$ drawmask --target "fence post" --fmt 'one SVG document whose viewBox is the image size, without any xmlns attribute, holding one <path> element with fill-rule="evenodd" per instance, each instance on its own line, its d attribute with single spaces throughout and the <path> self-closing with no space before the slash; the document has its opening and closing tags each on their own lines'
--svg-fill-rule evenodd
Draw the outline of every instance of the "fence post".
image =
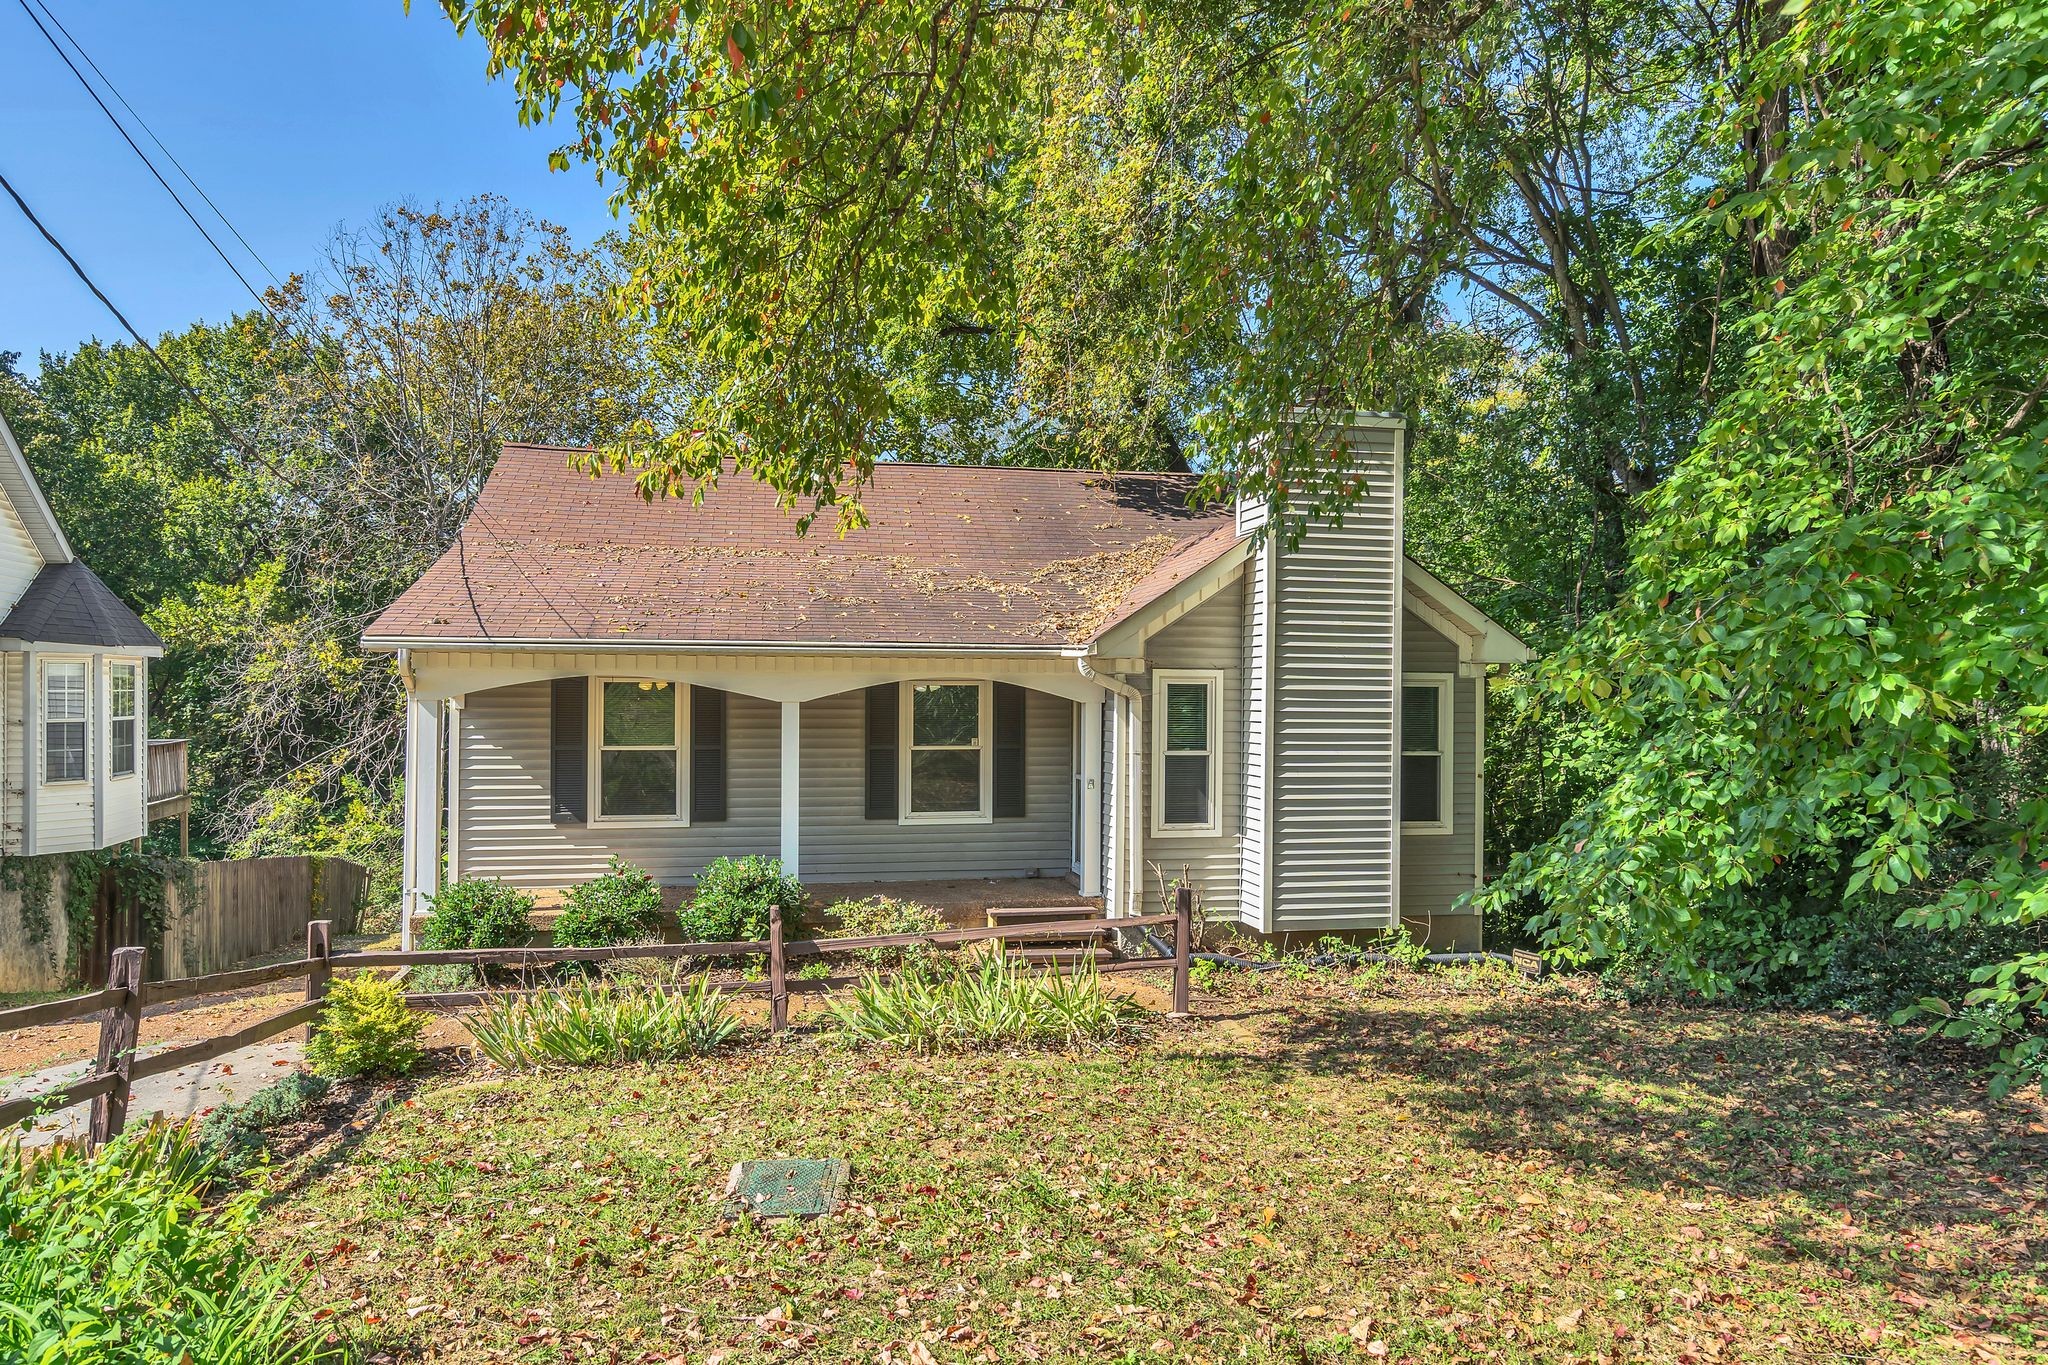
<svg viewBox="0 0 2048 1365">
<path fill-rule="evenodd" d="M 1190 985 L 1192 942 L 1192 888 L 1184 884 L 1177 888 L 1174 904 L 1175 928 L 1175 950 L 1172 993 L 1172 1015 L 1185 1016 L 1190 1012 Z"/>
<path fill-rule="evenodd" d="M 94 1075 L 114 1074 L 118 1080 L 111 1092 L 93 1099 L 87 1136 L 90 1146 L 100 1146 L 122 1132 L 130 1095 L 130 1075 L 139 1034 L 146 949 L 139 947 L 122 947 L 112 951 L 107 986 L 124 992 L 123 998 L 103 1013 Z"/>
<path fill-rule="evenodd" d="M 786 1027 L 788 999 L 786 987 L 783 936 L 782 912 L 779 905 L 770 907 L 769 930 L 769 972 L 771 1031 L 780 1032 Z"/>
<path fill-rule="evenodd" d="M 331 920 L 313 920 L 306 925 L 306 955 L 313 963 L 308 972 L 306 991 L 306 1000 L 310 1001 L 324 998 L 332 972 L 330 961 L 331 953 Z M 311 1043 L 318 1026 L 317 1019 L 306 1025 L 304 1032 L 305 1042 Z"/>
</svg>

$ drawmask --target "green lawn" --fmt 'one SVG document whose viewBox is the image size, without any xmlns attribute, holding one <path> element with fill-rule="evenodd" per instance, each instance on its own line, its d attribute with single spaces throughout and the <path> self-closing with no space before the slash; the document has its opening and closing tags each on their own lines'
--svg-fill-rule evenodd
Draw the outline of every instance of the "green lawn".
<svg viewBox="0 0 2048 1365">
<path fill-rule="evenodd" d="M 1198 1000 L 1202 1016 L 1119 1052 L 916 1060 L 847 1055 L 814 1038 L 748 1048 L 693 1067 L 503 1079 L 442 1076 L 337 1148 L 282 1168 L 265 1249 L 305 1268 L 305 1291 L 344 1333 L 399 1360 L 862 1361 L 1468 1359 L 2022 1359 L 2048 1343 L 2042 1264 L 2048 1137 L 2037 1101 L 1990 1103 L 1963 1072 L 1895 1058 L 1878 1030 L 1820 1017 L 1627 1008 L 1505 978 L 1380 976 L 1347 982 L 1241 984 Z M 811 1224 L 731 1225 L 716 1200 L 733 1161 L 768 1155 L 845 1155 L 854 1162 L 853 1208 Z"/>
</svg>

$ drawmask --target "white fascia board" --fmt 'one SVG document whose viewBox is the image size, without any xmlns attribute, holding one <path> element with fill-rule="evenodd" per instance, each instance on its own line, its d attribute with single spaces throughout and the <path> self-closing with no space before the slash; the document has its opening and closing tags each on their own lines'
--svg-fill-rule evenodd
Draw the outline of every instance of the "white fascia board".
<svg viewBox="0 0 2048 1365">
<path fill-rule="evenodd" d="M 46 564 L 71 562 L 75 555 L 27 460 L 14 432 L 4 418 L 0 415 L 0 448 L 27 489 L 32 505 L 29 509 L 15 508 Z"/>
<path fill-rule="evenodd" d="M 1138 657 L 1151 637 L 1230 586 L 1242 575 L 1253 541 L 1244 537 L 1214 560 L 1167 591 L 1130 618 L 1089 642 L 1082 652 L 1107 657 Z"/>
<path fill-rule="evenodd" d="M 1412 559 L 1404 558 L 1404 602 L 1442 630 L 1446 620 L 1471 641 L 1470 662 L 1482 664 L 1517 664 L 1535 659 L 1535 653 L 1518 637 Z M 1461 644 L 1461 658 L 1466 652 Z"/>
</svg>

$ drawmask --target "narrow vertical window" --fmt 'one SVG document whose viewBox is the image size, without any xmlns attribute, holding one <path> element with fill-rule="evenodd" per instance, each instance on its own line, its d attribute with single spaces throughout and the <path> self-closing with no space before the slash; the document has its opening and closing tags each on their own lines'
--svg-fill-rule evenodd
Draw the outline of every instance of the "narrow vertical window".
<svg viewBox="0 0 2048 1365">
<path fill-rule="evenodd" d="M 1154 740 L 1155 832 L 1162 834 L 1218 834 L 1218 680 L 1215 675 L 1162 671 L 1155 672 L 1152 703 L 1154 711 Z"/>
<path fill-rule="evenodd" d="M 1427 832 L 1449 832 L 1448 800 L 1451 747 L 1450 732 L 1450 677 L 1410 676 L 1402 687 L 1401 817 L 1403 824 Z"/>
<path fill-rule="evenodd" d="M 137 751 L 137 667 L 132 664 L 113 664 L 109 676 L 109 710 L 110 724 L 109 747 L 111 776 L 132 776 L 136 771 Z"/>
<path fill-rule="evenodd" d="M 87 665 L 82 662 L 51 662 L 44 665 L 44 782 L 49 783 L 83 781 L 87 776 L 87 728 L 88 704 Z"/>
<path fill-rule="evenodd" d="M 669 682 L 654 680 L 604 680 L 598 694 L 597 816 L 601 819 L 651 820 L 676 819 L 681 815 L 679 689 Z"/>
</svg>

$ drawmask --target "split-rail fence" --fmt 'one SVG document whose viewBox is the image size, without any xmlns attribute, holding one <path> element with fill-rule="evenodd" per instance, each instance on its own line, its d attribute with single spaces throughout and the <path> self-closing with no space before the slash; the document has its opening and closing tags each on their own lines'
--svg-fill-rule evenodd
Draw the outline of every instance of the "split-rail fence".
<svg viewBox="0 0 2048 1365">
<path fill-rule="evenodd" d="M 670 944 L 654 943 L 588 948 L 552 947 L 332 953 L 330 920 L 310 922 L 304 959 L 145 984 L 146 949 L 124 946 L 111 952 L 106 987 L 97 991 L 0 1011 L 0 1032 L 61 1024 L 97 1015 L 101 1027 L 93 1069 L 84 1078 L 56 1089 L 0 1103 L 0 1128 L 84 1102 L 92 1105 L 87 1141 L 100 1144 L 123 1131 L 133 1083 L 216 1058 L 302 1026 L 310 1036 L 334 972 L 445 964 L 527 968 L 628 959 L 680 960 L 765 958 L 766 979 L 731 983 L 722 990 L 767 996 L 772 1032 L 787 1028 L 789 995 L 830 990 L 862 979 L 847 972 L 809 980 L 790 980 L 787 961 L 916 946 L 955 947 L 975 942 L 1063 938 L 1173 926 L 1172 954 L 1123 958 L 1092 967 L 1099 974 L 1165 969 L 1172 971 L 1172 1011 L 1188 1012 L 1192 953 L 1191 892 L 1182 887 L 1171 913 L 1125 918 L 1088 918 L 877 936 L 784 940 L 780 909 L 772 911 L 766 940 Z M 140 1056 L 137 1048 L 144 1007 L 299 978 L 306 982 L 303 1002 L 215 1037 Z M 510 989 L 406 994 L 407 1004 L 425 1010 L 453 1010 L 552 987 L 552 982 Z"/>
</svg>

